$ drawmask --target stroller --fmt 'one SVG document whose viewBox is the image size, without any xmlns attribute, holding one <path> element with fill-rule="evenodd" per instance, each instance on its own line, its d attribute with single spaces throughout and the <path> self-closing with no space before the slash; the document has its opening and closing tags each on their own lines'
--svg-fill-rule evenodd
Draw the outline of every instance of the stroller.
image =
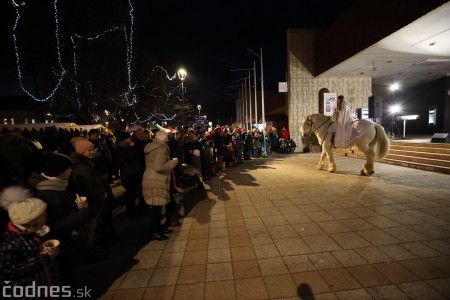
<svg viewBox="0 0 450 300">
<path fill-rule="evenodd" d="M 202 181 L 200 172 L 196 169 L 184 163 L 182 166 L 181 187 L 185 190 L 190 188 L 197 187 L 199 191 L 200 190 L 204 190 L 205 189 L 204 185 Z"/>
<path fill-rule="evenodd" d="M 294 153 L 296 148 L 296 144 L 292 139 L 288 139 L 287 141 L 288 147 L 287 146 L 288 150 L 288 153 Z"/>
<path fill-rule="evenodd" d="M 281 138 L 280 137 L 278 145 L 279 143 L 279 145 L 277 153 L 284 154 L 289 153 L 288 147 L 288 143 L 286 139 Z"/>
<path fill-rule="evenodd" d="M 279 141 L 279 147 L 277 153 L 286 154 L 290 153 L 294 153 L 296 148 L 296 143 L 291 139 L 286 139 L 280 138 Z"/>
</svg>

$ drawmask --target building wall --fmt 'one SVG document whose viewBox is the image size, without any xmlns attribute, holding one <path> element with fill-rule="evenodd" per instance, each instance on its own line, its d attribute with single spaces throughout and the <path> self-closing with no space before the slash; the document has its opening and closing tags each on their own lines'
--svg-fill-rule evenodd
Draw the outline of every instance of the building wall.
<svg viewBox="0 0 450 300">
<path fill-rule="evenodd" d="M 320 31 L 313 29 L 289 29 L 287 35 L 288 63 L 288 78 L 289 82 L 288 105 L 288 115 L 291 138 L 297 143 L 297 151 L 303 151 L 303 145 L 301 137 L 300 128 L 303 117 L 314 113 L 318 113 L 319 109 L 319 91 L 323 88 L 327 88 L 330 92 L 344 95 L 348 105 L 352 108 L 368 108 L 368 98 L 372 93 L 372 82 L 371 78 L 344 78 L 340 77 L 322 78 L 314 77 L 315 55 L 315 42 Z M 330 55 L 332 55 L 333 45 L 330 45 Z"/>
</svg>

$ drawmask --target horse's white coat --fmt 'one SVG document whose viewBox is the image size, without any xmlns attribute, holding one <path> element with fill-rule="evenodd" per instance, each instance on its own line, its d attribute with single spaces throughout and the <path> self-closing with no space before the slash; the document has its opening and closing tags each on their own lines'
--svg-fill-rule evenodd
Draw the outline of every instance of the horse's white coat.
<svg viewBox="0 0 450 300">
<path fill-rule="evenodd" d="M 349 143 L 348 147 L 355 145 L 366 155 L 366 162 L 360 174 L 369 176 L 374 173 L 374 161 L 382 159 L 387 153 L 389 149 L 389 140 L 386 135 L 383 127 L 378 124 L 362 120 L 359 122 L 366 128 L 365 133 L 359 134 L 358 137 Z M 325 155 L 328 157 L 328 172 L 335 172 L 336 168 L 332 150 L 332 133 L 328 130 L 332 122 L 331 117 L 320 114 L 314 114 L 305 117 L 302 123 L 300 131 L 301 131 L 303 137 L 306 137 L 313 133 L 316 135 L 322 147 L 322 152 L 317 169 L 320 170 L 323 166 Z"/>
</svg>

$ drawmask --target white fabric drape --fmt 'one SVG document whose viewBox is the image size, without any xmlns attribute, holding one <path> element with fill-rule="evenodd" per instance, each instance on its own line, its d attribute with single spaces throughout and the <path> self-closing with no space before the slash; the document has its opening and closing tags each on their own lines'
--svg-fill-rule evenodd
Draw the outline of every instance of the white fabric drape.
<svg viewBox="0 0 450 300">
<path fill-rule="evenodd" d="M 336 109 L 334 115 L 335 121 L 337 126 L 336 127 L 335 139 L 334 140 L 335 147 L 346 147 L 351 139 L 352 133 L 352 118 L 351 111 L 343 101 L 341 106 L 341 110 Z"/>
</svg>

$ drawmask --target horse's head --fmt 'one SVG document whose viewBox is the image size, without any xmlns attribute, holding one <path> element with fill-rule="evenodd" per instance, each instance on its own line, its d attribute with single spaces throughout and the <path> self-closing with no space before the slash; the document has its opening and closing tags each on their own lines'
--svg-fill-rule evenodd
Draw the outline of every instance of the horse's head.
<svg viewBox="0 0 450 300">
<path fill-rule="evenodd" d="M 303 120 L 300 130 L 301 133 L 303 138 L 306 138 L 312 133 L 313 129 L 313 121 L 311 120 L 311 116 L 309 115 L 310 116 L 305 116 L 304 115 Z"/>
</svg>

